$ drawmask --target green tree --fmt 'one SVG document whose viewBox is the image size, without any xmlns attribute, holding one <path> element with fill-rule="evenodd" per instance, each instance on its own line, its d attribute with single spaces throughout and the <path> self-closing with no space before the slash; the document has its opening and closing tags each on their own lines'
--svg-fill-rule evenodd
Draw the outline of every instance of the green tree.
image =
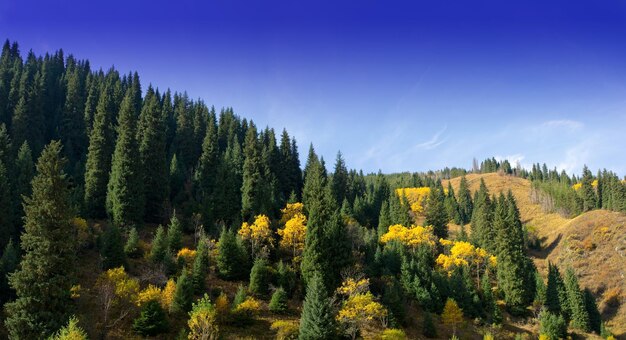
<svg viewBox="0 0 626 340">
<path fill-rule="evenodd" d="M 67 325 L 62 328 L 49 338 L 49 340 L 87 340 L 88 338 L 87 333 L 81 328 L 78 325 L 79 320 L 74 317 L 70 317 Z"/>
<path fill-rule="evenodd" d="M 102 261 L 102 266 L 104 270 L 120 267 L 126 265 L 126 260 L 123 241 L 119 228 L 114 224 L 106 229 L 102 235 L 100 247 L 100 253 Z"/>
<path fill-rule="evenodd" d="M 445 197 L 440 183 L 436 186 L 431 188 L 425 209 L 425 224 L 433 227 L 433 231 L 437 239 L 442 238 L 447 238 L 448 232 L 448 225 L 449 218 L 446 212 L 444 201 Z"/>
<path fill-rule="evenodd" d="M 584 292 L 585 307 L 589 316 L 589 323 L 591 331 L 596 332 L 594 333 L 601 334 L 601 329 L 602 323 L 601 316 L 596 303 L 595 298 L 589 289 L 585 287 Z"/>
<path fill-rule="evenodd" d="M 592 185 L 593 180 L 593 176 L 591 172 L 586 165 L 583 168 L 583 172 L 581 182 L 580 194 L 583 200 L 583 211 L 588 211 L 596 208 L 597 204 L 597 200 L 596 193 Z"/>
<path fill-rule="evenodd" d="M 174 313 L 183 313 L 187 312 L 191 308 L 194 290 L 192 278 L 190 277 L 186 268 L 184 268 L 176 283 L 176 288 L 173 299 L 172 304 L 170 307 L 170 311 Z"/>
<path fill-rule="evenodd" d="M 142 306 L 140 316 L 133 321 L 132 329 L 141 336 L 155 336 L 162 333 L 167 332 L 169 327 L 164 310 L 159 302 L 155 300 L 150 300 Z"/>
<path fill-rule="evenodd" d="M 170 220 L 170 224 L 168 225 L 167 234 L 167 247 L 169 251 L 175 254 L 177 251 L 181 249 L 182 245 L 182 226 L 177 216 L 175 210 Z"/>
<path fill-rule="evenodd" d="M 69 309 L 71 305 L 70 289 L 74 281 L 73 269 L 76 262 L 76 231 L 71 222 L 74 215 L 69 200 L 69 182 L 64 172 L 65 159 L 61 157 L 61 144 L 55 140 L 44 149 L 37 163 L 37 173 L 32 183 L 32 195 L 24 200 L 25 213 L 24 224 L 25 230 L 21 237 L 21 247 L 24 254 L 20 264 L 20 268 L 9 277 L 10 286 L 16 291 L 17 299 L 5 305 L 7 314 L 5 324 L 12 338 L 42 338 L 48 336 L 63 325 L 69 316 Z"/>
<path fill-rule="evenodd" d="M 288 299 L 287 294 L 283 288 L 279 287 L 272 295 L 269 305 L 270 311 L 280 314 L 286 312 L 288 308 Z"/>
<path fill-rule="evenodd" d="M 22 196 L 30 196 L 31 192 L 31 182 L 35 172 L 35 168 L 32 155 L 31 150 L 27 142 L 24 142 L 20 148 L 15 163 L 15 174 L 14 199 L 14 210 L 15 220 L 17 221 L 17 225 L 21 225 L 22 219 L 24 213 L 22 203 Z"/>
<path fill-rule="evenodd" d="M 211 120 L 207 129 L 202 146 L 202 152 L 195 173 L 195 181 L 197 184 L 197 199 L 202 206 L 204 221 L 205 225 L 211 225 L 215 216 L 214 212 L 216 199 L 217 175 L 220 165 L 220 158 L 217 131 L 217 125 Z"/>
<path fill-rule="evenodd" d="M 261 151 L 257 135 L 256 126 L 251 122 L 246 134 L 244 148 L 244 155 L 243 172 L 242 177 L 243 181 L 241 190 L 242 200 L 242 217 L 244 221 L 250 220 L 254 216 L 263 212 L 261 211 L 262 185 Z"/>
<path fill-rule="evenodd" d="M 462 224 L 466 224 L 470 222 L 472 217 L 473 208 L 473 204 L 471 194 L 469 190 L 467 181 L 465 175 L 461 179 L 458 194 L 458 199 L 459 213 Z"/>
<path fill-rule="evenodd" d="M 423 324 L 423 328 L 422 333 L 425 337 L 430 338 L 436 338 L 437 336 L 437 332 L 436 328 L 432 319 L 431 313 L 426 311 L 427 312 L 424 312 Z"/>
<path fill-rule="evenodd" d="M 348 172 L 343 158 L 341 152 L 337 153 L 336 161 L 331 183 L 332 189 L 333 194 L 336 202 L 343 202 L 348 193 L 348 187 L 349 183 Z"/>
<path fill-rule="evenodd" d="M 118 119 L 117 136 L 114 152 L 112 158 L 111 172 L 108 184 L 107 203 L 107 209 L 117 226 L 129 228 L 138 225 L 143 219 L 143 211 L 144 207 L 141 165 L 138 161 L 139 157 L 139 149 L 136 138 L 136 119 L 138 115 L 137 109 L 136 96 L 131 86 L 127 91 L 121 106 Z"/>
<path fill-rule="evenodd" d="M 157 229 L 151 245 L 150 259 L 155 263 L 162 263 L 169 252 L 167 238 L 164 229 L 160 224 Z"/>
<path fill-rule="evenodd" d="M 473 243 L 493 253 L 494 251 L 493 241 L 495 237 L 495 233 L 492 228 L 493 210 L 493 206 L 490 197 L 489 192 L 483 179 L 481 179 L 479 190 L 475 194 L 473 205 L 471 221 L 471 239 Z"/>
<path fill-rule="evenodd" d="M 303 305 L 302 313 L 300 321 L 299 339 L 303 340 L 312 339 L 318 340 L 323 339 L 336 339 L 336 326 L 334 314 L 334 310 L 324 284 L 324 282 L 319 273 L 312 276 L 308 282 L 306 296 Z"/>
<path fill-rule="evenodd" d="M 88 216 L 95 218 L 102 218 L 106 216 L 105 206 L 110 172 L 114 141 L 113 118 L 117 110 L 115 99 L 115 83 L 108 82 L 105 86 L 98 103 L 90 136 L 87 156 L 85 176 L 85 182 L 84 205 Z"/>
<path fill-rule="evenodd" d="M 562 315 L 567 319 L 569 316 L 569 303 L 567 298 L 567 294 L 564 282 L 558 269 L 555 265 L 548 263 L 548 277 L 546 291 L 546 307 L 549 312 L 556 315 Z"/>
<path fill-rule="evenodd" d="M 61 115 L 59 127 L 59 135 L 64 146 L 64 150 L 71 165 L 82 159 L 86 150 L 87 142 L 87 136 L 85 133 L 85 125 L 84 116 L 86 96 L 86 74 L 89 69 L 70 56 L 67 61 L 65 101 Z"/>
<path fill-rule="evenodd" d="M 17 237 L 17 235 L 14 224 L 13 210 L 14 206 L 12 201 L 9 175 L 4 163 L 0 159 L 0 248 L 4 248 L 10 240 Z"/>
<path fill-rule="evenodd" d="M 42 104 L 42 96 L 44 88 L 42 86 L 41 59 L 37 58 L 31 50 L 28 55 L 19 79 L 19 87 L 17 87 L 17 100 L 12 119 L 12 134 L 15 147 L 21 146 L 23 142 L 28 141 L 33 149 L 35 154 L 39 153 L 43 147 L 45 135 L 45 119 Z M 50 110 L 53 108 L 46 108 Z"/>
<path fill-rule="evenodd" d="M 243 248 L 237 241 L 237 239 L 233 231 L 228 230 L 224 228 L 220 235 L 218 246 L 217 266 L 219 275 L 226 280 L 232 280 L 242 278 L 247 266 L 246 259 Z"/>
<path fill-rule="evenodd" d="M 572 268 L 568 268 L 565 277 L 565 286 L 570 309 L 571 311 L 571 325 L 574 327 L 587 332 L 591 332 L 590 321 L 590 317 L 586 307 L 584 294 L 580 289 L 577 278 Z"/>
<path fill-rule="evenodd" d="M 194 260 L 193 267 L 193 271 L 192 278 L 195 292 L 199 293 L 203 291 L 205 287 L 205 281 L 206 275 L 209 269 L 209 251 L 207 242 L 209 241 L 203 237 L 199 240 L 196 252 L 196 256 Z"/>
<path fill-rule="evenodd" d="M 567 325 L 565 320 L 562 315 L 552 313 L 548 311 L 544 311 L 539 315 L 540 323 L 540 334 L 547 336 L 551 340 L 557 340 L 566 337 L 567 329 Z"/>
<path fill-rule="evenodd" d="M 18 266 L 19 262 L 19 255 L 18 250 L 12 239 L 9 241 L 4 249 L 4 250 L 0 259 L 0 305 L 2 305 L 6 302 L 11 300 L 14 298 L 15 294 L 14 290 L 9 286 L 8 275 L 16 270 Z"/>
<path fill-rule="evenodd" d="M 126 243 L 124 247 L 124 251 L 127 256 L 131 257 L 135 257 L 139 255 L 140 251 L 139 246 L 138 248 L 139 242 L 139 236 L 136 228 L 134 227 L 130 229 Z"/>
<path fill-rule="evenodd" d="M 270 279 L 270 274 L 267 262 L 264 258 L 257 258 L 255 261 L 250 273 L 249 290 L 250 293 L 260 296 L 264 296 L 268 294 Z"/>
<path fill-rule="evenodd" d="M 166 147 L 166 135 L 165 122 L 158 96 L 151 87 L 149 87 L 144 98 L 144 102 L 139 119 L 138 132 L 139 152 L 143 178 L 145 206 L 144 212 L 146 221 L 151 222 L 161 222 L 163 217 L 163 210 L 165 202 L 169 194 L 169 188 L 168 169 Z"/>
</svg>

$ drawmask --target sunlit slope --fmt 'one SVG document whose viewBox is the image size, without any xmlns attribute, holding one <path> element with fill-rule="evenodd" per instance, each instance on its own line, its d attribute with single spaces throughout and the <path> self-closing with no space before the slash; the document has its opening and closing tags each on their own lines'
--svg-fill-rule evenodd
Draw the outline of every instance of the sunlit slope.
<svg viewBox="0 0 626 340">
<path fill-rule="evenodd" d="M 544 213 L 538 204 L 533 204 L 530 199 L 531 182 L 525 179 L 490 173 L 488 174 L 470 174 L 466 176 L 471 192 L 478 190 L 482 177 L 492 195 L 511 190 L 517 201 L 523 223 L 535 231 L 542 244 L 541 250 L 531 252 L 537 266 L 541 272 L 545 274 L 547 260 L 557 263 L 560 268 L 572 267 L 580 278 L 581 285 L 590 289 L 598 299 L 600 308 L 612 331 L 618 334 L 626 334 L 626 305 L 624 297 L 626 293 L 626 215 L 620 213 L 603 210 L 590 211 L 572 219 L 565 218 L 555 213 Z M 461 177 L 449 180 L 457 193 Z M 618 293 L 622 301 L 621 305 L 611 296 Z M 442 184 L 447 187 L 447 180 Z"/>
</svg>

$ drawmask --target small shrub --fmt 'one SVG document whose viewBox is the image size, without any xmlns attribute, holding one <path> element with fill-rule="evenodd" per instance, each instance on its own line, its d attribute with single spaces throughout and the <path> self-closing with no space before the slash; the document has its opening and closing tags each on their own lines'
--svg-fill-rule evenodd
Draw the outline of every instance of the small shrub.
<svg viewBox="0 0 626 340">
<path fill-rule="evenodd" d="M 403 340 L 407 339 L 406 335 L 404 331 L 400 329 L 386 329 L 382 332 L 381 339 L 382 340 Z"/>
<path fill-rule="evenodd" d="M 276 340 L 294 340 L 298 339 L 299 331 L 299 325 L 297 321 L 278 320 L 273 322 L 270 328 L 274 331 L 276 331 Z"/>
<path fill-rule="evenodd" d="M 551 340 L 556 340 L 560 338 L 565 338 L 567 331 L 567 325 L 562 315 L 556 315 L 547 311 L 543 311 L 539 316 L 540 322 L 540 334 L 547 336 Z"/>
</svg>

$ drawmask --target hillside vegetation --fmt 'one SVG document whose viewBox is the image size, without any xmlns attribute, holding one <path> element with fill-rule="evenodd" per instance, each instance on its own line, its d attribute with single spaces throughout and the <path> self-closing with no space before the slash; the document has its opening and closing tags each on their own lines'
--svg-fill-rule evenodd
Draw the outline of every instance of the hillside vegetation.
<svg viewBox="0 0 626 340">
<path fill-rule="evenodd" d="M 626 334 L 626 306 L 622 302 L 626 289 L 626 214 L 604 210 L 595 210 L 584 213 L 572 219 L 565 218 L 556 213 L 544 213 L 540 205 L 532 203 L 530 198 L 531 182 L 527 179 L 494 173 L 465 175 L 471 192 L 478 190 L 482 178 L 492 194 L 511 190 L 517 201 L 522 221 L 532 235 L 540 241 L 541 247 L 530 252 L 538 269 L 545 277 L 547 269 L 547 262 L 550 261 L 562 268 L 572 267 L 579 277 L 581 285 L 592 290 L 598 301 L 601 312 L 614 333 L 619 334 Z M 458 191 L 461 178 L 457 177 L 449 181 L 454 189 Z"/>
</svg>

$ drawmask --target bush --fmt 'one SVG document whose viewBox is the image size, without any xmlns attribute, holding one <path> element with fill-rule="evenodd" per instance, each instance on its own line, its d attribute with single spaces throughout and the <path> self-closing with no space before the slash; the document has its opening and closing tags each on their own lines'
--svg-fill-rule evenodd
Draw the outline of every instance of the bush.
<svg viewBox="0 0 626 340">
<path fill-rule="evenodd" d="M 59 331 L 49 338 L 49 340 L 87 340 L 88 338 L 86 332 L 78 326 L 78 320 L 74 317 L 70 317 L 68 325 L 63 327 Z"/>
<path fill-rule="evenodd" d="M 399 329 L 386 329 L 382 332 L 381 339 L 384 340 L 404 340 L 407 338 L 405 333 L 403 330 Z"/>
<path fill-rule="evenodd" d="M 210 301 L 206 293 L 203 297 L 193 304 L 192 310 L 189 314 L 188 326 L 190 330 L 188 337 L 190 339 L 217 339 L 219 335 L 219 328 L 217 322 L 217 311 Z"/>
<path fill-rule="evenodd" d="M 127 256 L 133 258 L 139 257 L 141 253 L 139 248 L 138 246 L 139 242 L 139 238 L 137 230 L 134 227 L 130 230 L 127 241 L 124 247 L 124 251 Z"/>
<path fill-rule="evenodd" d="M 273 322 L 271 326 L 272 330 L 276 331 L 276 340 L 294 340 L 298 339 L 299 331 L 299 325 L 297 321 L 276 320 L 278 321 Z"/>
<path fill-rule="evenodd" d="M 246 300 L 247 296 L 245 288 L 241 285 L 240 286 L 239 284 L 238 289 L 234 297 L 233 302 L 232 309 L 238 308 L 237 307 L 238 305 L 242 303 Z"/>
<path fill-rule="evenodd" d="M 165 313 L 162 308 L 159 302 L 155 300 L 151 300 L 142 307 L 140 316 L 133 321 L 133 330 L 137 333 L 143 336 L 154 336 L 166 332 L 168 329 L 168 325 Z"/>
<path fill-rule="evenodd" d="M 287 309 L 288 308 L 287 303 L 287 299 L 288 301 L 287 295 L 284 289 L 280 288 L 278 288 L 273 294 L 270 301 L 269 306 L 270 311 L 274 312 L 275 313 L 284 313 Z"/>
<path fill-rule="evenodd" d="M 560 338 L 565 338 L 567 331 L 567 325 L 562 315 L 556 315 L 552 313 L 547 311 L 543 311 L 539 316 L 540 322 L 540 334 L 547 336 L 551 340 L 556 340 Z"/>
<path fill-rule="evenodd" d="M 246 325 L 250 324 L 254 316 L 261 308 L 260 302 L 252 297 L 247 297 L 246 300 L 239 304 L 233 311 L 234 320 L 237 325 Z"/>
</svg>

